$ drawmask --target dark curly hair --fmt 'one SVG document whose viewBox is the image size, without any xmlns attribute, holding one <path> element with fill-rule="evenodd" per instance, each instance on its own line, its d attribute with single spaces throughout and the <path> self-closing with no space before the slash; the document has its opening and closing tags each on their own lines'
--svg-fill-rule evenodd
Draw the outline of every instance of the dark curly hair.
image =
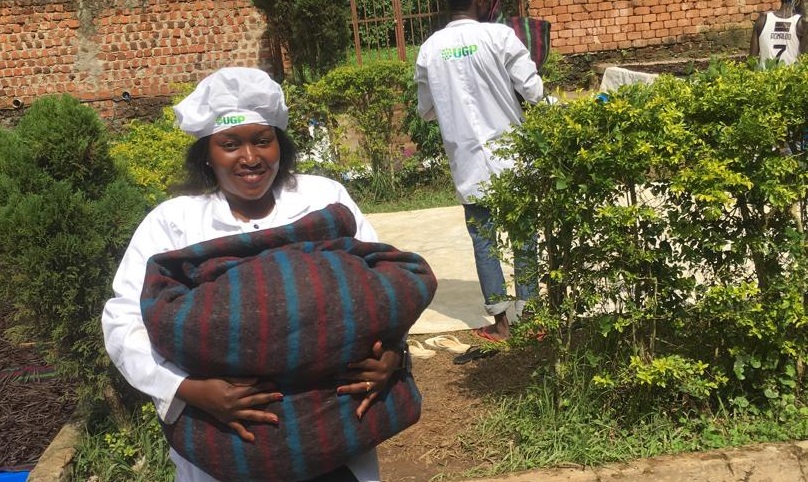
<svg viewBox="0 0 808 482">
<path fill-rule="evenodd" d="M 198 195 L 217 191 L 218 185 L 213 170 L 208 164 L 210 157 L 210 135 L 199 139 L 190 146 L 187 151 L 184 164 L 185 172 L 185 179 L 170 190 L 175 194 Z M 295 182 L 294 173 L 297 161 L 297 148 L 286 132 L 276 127 L 275 129 L 280 148 L 280 162 L 277 175 L 273 183 L 273 187 L 285 184 L 293 186 Z"/>
</svg>

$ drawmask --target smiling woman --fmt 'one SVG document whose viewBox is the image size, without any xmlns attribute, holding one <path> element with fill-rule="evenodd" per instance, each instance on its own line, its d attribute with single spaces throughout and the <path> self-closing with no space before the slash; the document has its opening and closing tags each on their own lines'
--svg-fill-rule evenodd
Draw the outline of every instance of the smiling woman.
<svg viewBox="0 0 808 482">
<path fill-rule="evenodd" d="M 328 379 L 307 379 L 289 371 L 281 377 L 259 377 L 256 371 L 194 372 L 181 363 L 186 354 L 171 359 L 158 354 L 143 321 L 149 300 L 141 300 L 147 264 L 155 255 L 188 249 L 198 255 L 208 245 L 220 246 L 234 240 L 252 245 L 249 240 L 279 226 L 281 232 L 329 206 L 342 205 L 355 228 L 344 238 L 366 244 L 378 244 L 376 233 L 342 185 L 324 177 L 294 174 L 296 149 L 286 134 L 288 113 L 281 87 L 262 70 L 238 67 L 221 69 L 202 80 L 195 90 L 174 108 L 180 129 L 197 138 L 186 155 L 187 180 L 180 187 L 181 195 L 159 205 L 139 224 L 113 283 L 115 297 L 107 302 L 102 319 L 106 346 L 115 365 L 133 386 L 152 397 L 159 416 L 168 428 L 180 423 L 190 413 L 202 414 L 208 421 L 203 428 L 188 428 L 191 433 L 223 433 L 234 448 L 252 444 L 266 432 L 304 422 L 284 408 L 302 391 L 321 390 L 319 405 L 349 407 L 341 416 L 372 417 L 380 405 L 390 409 L 391 392 L 411 376 L 405 369 L 402 335 L 366 339 L 350 353 L 362 355 L 347 358 Z M 291 306 L 305 288 L 297 289 L 295 282 L 314 284 L 315 279 L 301 280 L 294 269 L 282 283 L 257 283 L 251 270 L 241 283 L 228 273 L 224 297 L 196 298 L 190 295 L 180 311 L 180 321 L 191 323 L 191 310 L 203 321 L 212 315 L 235 327 L 252 312 Z M 368 482 L 380 480 L 374 443 L 355 444 L 363 435 L 357 431 L 349 437 L 360 450 L 331 454 L 329 464 L 297 465 L 293 476 L 270 477 L 285 480 Z M 171 450 L 171 457 L 177 467 L 177 481 L 210 482 L 216 480 L 194 463 L 195 450 Z M 228 344 L 228 358 L 251 357 L 254 353 L 242 343 Z M 281 293 L 286 286 L 290 295 L 274 304 L 255 293 L 269 288 Z M 279 356 L 267 360 L 280 370 L 287 366 L 289 357 Z M 191 351 L 204 349 L 180 336 L 180 345 Z M 328 330 L 334 329 L 321 315 L 314 323 Z M 210 259 L 204 259 L 198 272 L 210 272 Z M 228 474 L 221 480 L 253 480 Z M 389 415 L 391 422 L 406 415 L 392 411 Z M 384 316 L 374 318 L 376 324 L 391 323 Z M 417 315 L 415 305 L 409 304 L 407 315 Z M 353 336 L 344 338 L 347 345 L 359 343 Z M 340 285 L 329 292 L 341 293 L 348 287 Z M 240 264 L 228 258 L 221 266 Z M 299 413 L 319 413 L 315 407 Z M 239 340 L 237 328 L 229 338 Z M 339 279 L 351 279 L 353 270 Z M 268 323 L 285 324 L 273 317 Z M 299 355 L 289 347 L 290 357 Z M 245 474 L 250 467 L 238 467 Z M 365 304 L 350 309 L 360 311 Z M 209 326 L 202 322 L 204 333 Z"/>
<path fill-rule="evenodd" d="M 235 217 L 243 221 L 263 218 L 271 212 L 275 202 L 274 197 L 270 191 L 278 172 L 281 155 L 281 149 L 274 127 L 257 124 L 248 124 L 238 126 L 213 134 L 210 139 L 210 159 L 208 163 L 217 181 L 219 189 L 223 192 Z"/>
</svg>

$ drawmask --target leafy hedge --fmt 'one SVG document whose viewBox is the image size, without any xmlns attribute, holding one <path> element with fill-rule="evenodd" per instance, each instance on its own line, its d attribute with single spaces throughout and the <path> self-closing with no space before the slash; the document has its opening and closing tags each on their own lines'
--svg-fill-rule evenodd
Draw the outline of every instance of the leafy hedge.
<svg viewBox="0 0 808 482">
<path fill-rule="evenodd" d="M 155 205 L 167 198 L 170 187 L 180 182 L 183 174 L 183 162 L 187 148 L 193 141 L 192 137 L 184 133 L 175 126 L 175 116 L 171 107 L 165 107 L 162 116 L 153 122 L 132 121 L 127 127 L 126 133 L 110 145 L 110 154 L 130 175 L 143 192 L 150 204 Z"/>
<path fill-rule="evenodd" d="M 808 63 L 758 72 L 743 64 L 717 63 L 685 80 L 662 75 L 654 84 L 623 86 L 604 100 L 589 97 L 553 106 L 538 106 L 529 112 L 524 127 L 513 134 L 510 151 L 519 158 L 519 168 L 497 179 L 485 201 L 493 208 L 499 226 L 522 242 L 538 231 L 541 239 L 536 271 L 542 274 L 547 289 L 536 302 L 537 317 L 522 329 L 523 340 L 539 325 L 551 328 L 558 351 L 557 375 L 563 375 L 565 365 L 582 353 L 591 365 L 594 381 L 612 403 L 670 403 L 669 407 L 709 406 L 709 401 L 729 400 L 735 408 L 788 414 L 806 410 L 802 393 L 804 362 L 808 349 L 806 306 L 808 255 L 804 230 L 806 188 L 805 151 L 799 149 L 808 124 Z"/>
</svg>

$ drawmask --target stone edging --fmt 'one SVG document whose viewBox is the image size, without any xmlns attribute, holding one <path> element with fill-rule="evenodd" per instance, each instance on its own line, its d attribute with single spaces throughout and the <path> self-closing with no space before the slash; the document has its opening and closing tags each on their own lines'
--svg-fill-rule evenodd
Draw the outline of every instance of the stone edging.
<svg viewBox="0 0 808 482">
<path fill-rule="evenodd" d="M 635 482 L 682 482 L 751 481 L 808 482 L 808 441 L 794 441 L 781 443 L 766 443 L 701 452 L 685 453 L 633 460 L 623 463 L 612 463 L 596 467 L 569 467 L 550 469 L 543 469 L 488 478 L 471 479 L 460 482 L 600 482 L 610 480 L 621 480 Z"/>
<path fill-rule="evenodd" d="M 45 450 L 38 462 L 27 478 L 27 482 L 63 482 L 67 481 L 72 469 L 72 462 L 83 426 L 79 421 L 68 421 L 61 429 Z"/>
</svg>

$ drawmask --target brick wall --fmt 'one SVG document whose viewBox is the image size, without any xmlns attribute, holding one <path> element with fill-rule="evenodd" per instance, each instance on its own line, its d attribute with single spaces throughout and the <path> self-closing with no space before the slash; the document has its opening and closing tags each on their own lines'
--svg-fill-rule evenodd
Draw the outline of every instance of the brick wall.
<svg viewBox="0 0 808 482">
<path fill-rule="evenodd" d="M 528 15 L 551 21 L 551 46 L 561 54 L 570 54 L 649 47 L 659 45 L 680 43 L 709 33 L 742 31 L 748 44 L 753 21 L 759 13 L 779 8 L 780 0 L 619 0 L 615 1 L 593 0 L 527 0 Z"/>
<path fill-rule="evenodd" d="M 263 13 L 252 6 L 251 0 L 86 0 L 0 0 L 0 109 L 8 111 L 20 102 L 28 105 L 39 96 L 56 93 L 68 93 L 96 107 L 106 117 L 119 115 L 144 101 L 168 97 L 175 92 L 177 83 L 193 83 L 222 66 L 258 66 L 272 72 L 277 71 Z M 121 102 L 122 92 L 131 93 L 132 102 Z M 115 6 L 97 7 L 102 4 Z"/>
<path fill-rule="evenodd" d="M 193 83 L 220 67 L 228 65 L 259 66 L 279 77 L 282 61 L 267 32 L 263 14 L 247 0 L 0 0 L 0 121 L 17 118 L 24 109 L 14 109 L 14 104 L 28 105 L 39 96 L 55 93 L 69 93 L 95 107 L 106 118 L 144 117 L 167 103 L 177 83 Z M 593 53 L 680 43 L 716 32 L 736 32 L 747 45 L 752 22 L 759 13 L 779 7 L 779 0 L 526 0 L 529 15 L 552 21 L 551 38 L 552 48 L 563 54 Z M 132 94 L 131 102 L 120 101 L 123 91 Z"/>
</svg>

